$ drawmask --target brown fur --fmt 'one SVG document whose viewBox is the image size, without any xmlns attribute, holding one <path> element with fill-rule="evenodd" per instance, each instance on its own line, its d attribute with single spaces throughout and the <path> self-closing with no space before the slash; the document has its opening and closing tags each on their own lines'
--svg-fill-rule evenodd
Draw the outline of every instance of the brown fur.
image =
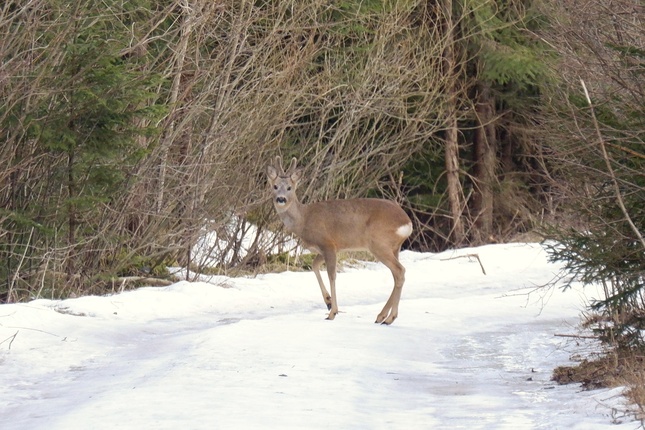
<svg viewBox="0 0 645 430">
<path fill-rule="evenodd" d="M 347 250 L 367 250 L 391 270 L 394 280 L 394 288 L 383 309 L 376 318 L 376 323 L 390 324 L 398 317 L 398 306 L 405 277 L 405 269 L 398 260 L 399 251 L 402 244 L 412 231 L 412 225 L 410 219 L 400 206 L 392 201 L 381 199 L 358 199 L 332 200 L 306 204 L 300 203 L 295 192 L 298 184 L 302 177 L 302 169 L 296 169 L 296 158 L 292 160 L 290 167 L 286 172 L 282 169 L 280 157 L 277 156 L 275 166 L 267 166 L 268 180 L 273 192 L 273 201 L 277 212 L 288 231 L 299 237 L 306 248 L 318 254 L 313 263 L 313 269 L 319 284 L 325 302 L 329 311 L 328 319 L 333 320 L 338 312 L 335 284 L 336 272 L 336 252 Z M 320 268 L 323 262 L 326 266 L 332 295 L 327 292 L 320 273 Z"/>
</svg>

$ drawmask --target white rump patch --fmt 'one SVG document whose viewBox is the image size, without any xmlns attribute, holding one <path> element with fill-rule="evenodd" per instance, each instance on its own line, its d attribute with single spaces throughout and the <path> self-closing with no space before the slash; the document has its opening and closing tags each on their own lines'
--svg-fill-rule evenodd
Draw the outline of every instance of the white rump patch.
<svg viewBox="0 0 645 430">
<path fill-rule="evenodd" d="M 411 222 L 401 226 L 397 228 L 396 233 L 399 236 L 403 238 L 407 238 L 412 232 L 412 226 Z"/>
</svg>

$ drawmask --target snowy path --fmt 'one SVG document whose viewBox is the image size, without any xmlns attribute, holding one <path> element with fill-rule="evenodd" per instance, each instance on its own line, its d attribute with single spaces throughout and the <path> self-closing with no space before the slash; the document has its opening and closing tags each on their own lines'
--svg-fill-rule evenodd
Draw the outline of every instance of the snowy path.
<svg viewBox="0 0 645 430">
<path fill-rule="evenodd" d="M 312 273 L 288 273 L 262 276 L 254 279 L 221 279 L 229 288 L 203 283 L 179 283 L 167 288 L 146 288 L 112 297 L 89 297 L 59 302 L 42 300 L 25 304 L 0 306 L 0 429 L 346 429 L 568 429 L 635 428 L 634 422 L 613 426 L 610 407 L 623 401 L 612 391 L 579 392 L 578 386 L 560 387 L 549 381 L 553 367 L 568 361 L 567 343 L 553 334 L 573 332 L 583 300 L 580 292 L 549 292 L 545 307 L 540 294 L 525 295 L 528 290 L 549 280 L 555 271 L 538 245 L 496 245 L 444 254 L 402 253 L 408 272 L 398 320 L 390 327 L 372 324 L 390 291 L 389 271 L 373 262 L 338 276 L 340 313 L 334 322 L 325 321 L 319 290 Z M 444 259 L 477 251 L 488 274 L 484 276 L 477 262 L 466 258 Z"/>
</svg>

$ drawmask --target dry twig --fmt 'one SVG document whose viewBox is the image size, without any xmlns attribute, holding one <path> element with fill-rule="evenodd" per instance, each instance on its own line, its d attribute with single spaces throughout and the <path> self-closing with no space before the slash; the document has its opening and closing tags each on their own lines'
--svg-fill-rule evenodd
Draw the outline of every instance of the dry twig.
<svg viewBox="0 0 645 430">
<path fill-rule="evenodd" d="M 443 259 L 440 261 L 445 261 L 452 260 L 460 258 L 473 258 L 477 259 L 483 274 L 485 275 L 487 274 L 484 267 L 478 254 L 473 253 L 471 254 L 461 255 L 459 256 Z"/>
</svg>

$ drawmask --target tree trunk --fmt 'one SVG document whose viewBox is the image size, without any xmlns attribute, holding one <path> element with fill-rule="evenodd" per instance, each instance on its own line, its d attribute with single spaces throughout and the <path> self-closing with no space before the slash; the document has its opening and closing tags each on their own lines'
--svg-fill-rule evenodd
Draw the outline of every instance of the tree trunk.
<svg viewBox="0 0 645 430">
<path fill-rule="evenodd" d="M 76 239 L 75 235 L 78 221 L 77 220 L 76 207 L 74 200 L 76 197 L 76 187 L 74 171 L 75 161 L 75 149 L 73 146 L 68 150 L 67 169 L 67 186 L 68 190 L 67 211 L 67 221 L 68 225 L 67 240 L 67 249 L 70 250 L 65 262 L 66 266 L 66 271 L 68 278 L 68 282 L 70 282 L 76 272 L 75 263 L 73 252 L 76 246 Z"/>
<path fill-rule="evenodd" d="M 463 188 L 460 179 L 460 171 L 457 114 L 457 78 L 456 74 L 454 25 L 452 15 L 452 0 L 444 0 L 443 4 L 444 22 L 444 32 L 446 40 L 446 44 L 443 56 L 444 73 L 447 78 L 447 83 L 446 132 L 444 144 L 447 187 L 447 193 L 452 224 L 450 238 L 453 245 L 458 246 L 467 241 L 462 216 L 464 208 Z"/>
<path fill-rule="evenodd" d="M 183 0 L 181 3 L 183 19 L 181 30 L 181 37 L 179 41 L 175 58 L 173 82 L 170 93 L 170 97 L 167 103 L 172 109 L 168 116 L 169 120 L 166 126 L 165 134 L 161 141 L 159 152 L 160 154 L 159 167 L 158 186 L 156 201 L 156 212 L 161 214 L 163 206 L 166 183 L 166 176 L 168 160 L 170 148 L 175 137 L 175 117 L 180 108 L 177 106 L 179 93 L 189 41 L 196 17 L 195 7 L 191 7 L 189 0 Z"/>
<path fill-rule="evenodd" d="M 464 207 L 463 200 L 463 191 L 460 179 L 458 134 L 456 117 L 453 113 L 448 119 L 449 123 L 444 143 L 446 176 L 447 180 L 447 191 L 452 224 L 451 233 L 450 237 L 453 244 L 457 246 L 465 243 L 465 231 L 462 216 Z"/>
<path fill-rule="evenodd" d="M 493 241 L 494 189 L 496 181 L 496 167 L 497 161 L 496 152 L 497 148 L 496 131 L 494 120 L 494 101 L 490 94 L 490 88 L 487 84 L 483 83 L 479 85 L 476 103 L 476 111 L 478 126 L 475 131 L 474 146 L 474 166 L 473 177 L 474 181 L 473 204 L 473 212 L 475 216 L 474 229 L 474 240 L 478 243 L 487 243 Z"/>
</svg>

